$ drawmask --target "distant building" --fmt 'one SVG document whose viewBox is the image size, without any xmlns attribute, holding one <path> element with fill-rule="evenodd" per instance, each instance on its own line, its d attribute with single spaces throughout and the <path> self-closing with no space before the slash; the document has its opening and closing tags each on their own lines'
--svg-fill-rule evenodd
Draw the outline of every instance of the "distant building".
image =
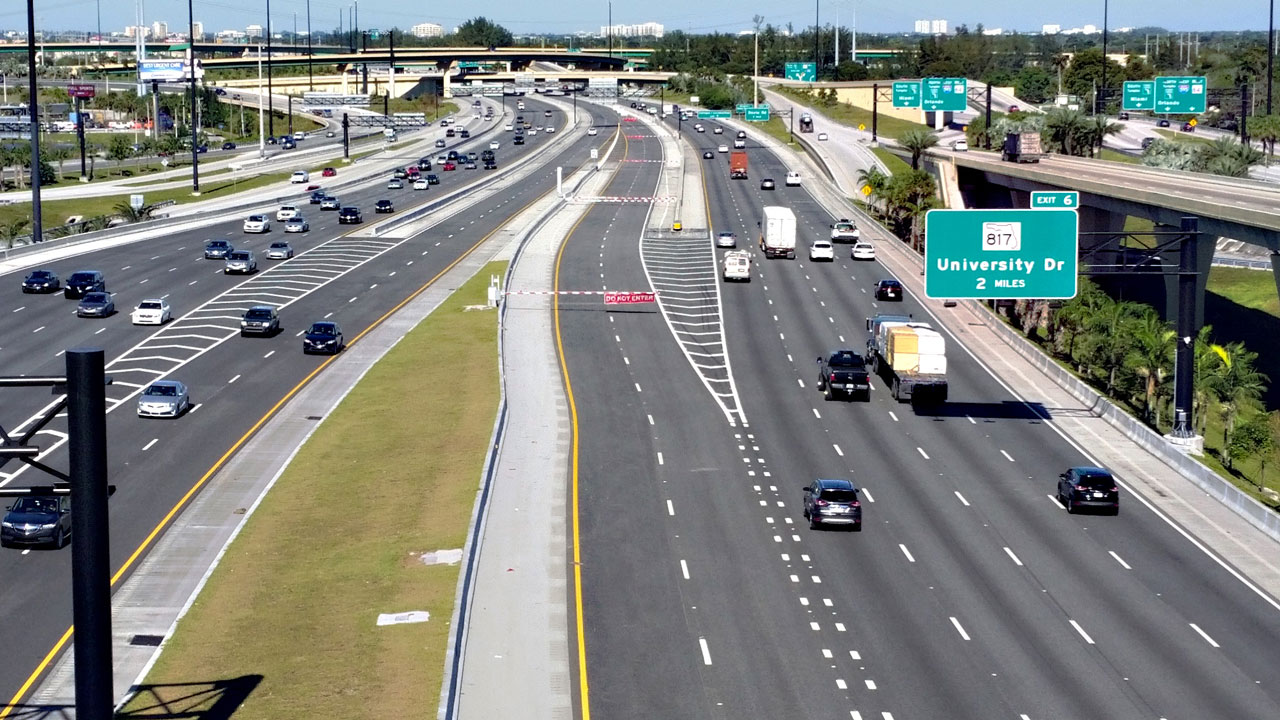
<svg viewBox="0 0 1280 720">
<path fill-rule="evenodd" d="M 991 28 L 987 29 L 983 29 L 982 34 L 985 36 L 998 36 L 1003 35 L 1004 32 L 1002 28 Z"/>
<path fill-rule="evenodd" d="M 199 21 L 194 21 L 191 25 L 191 31 L 194 40 L 202 40 L 204 36 L 204 30 L 203 23 Z"/>
<path fill-rule="evenodd" d="M 434 23 L 424 22 L 412 26 L 410 31 L 413 36 L 420 38 L 434 38 L 443 37 L 444 33 L 444 29 L 442 25 Z"/>
<path fill-rule="evenodd" d="M 944 35 L 948 33 L 948 21 L 944 19 L 935 19 L 930 21 L 930 33 L 937 35 Z"/>
<path fill-rule="evenodd" d="M 664 25 L 654 22 L 636 24 L 617 24 L 610 26 L 601 26 L 599 36 L 602 38 L 610 36 L 617 37 L 649 37 L 662 38 L 664 33 Z"/>
<path fill-rule="evenodd" d="M 150 36 L 151 28 L 146 26 L 126 26 L 124 30 L 125 37 L 135 39 L 139 37 L 146 38 Z"/>
<path fill-rule="evenodd" d="M 1055 35 L 1061 33 L 1062 29 L 1060 24 L 1043 24 L 1041 32 L 1045 35 Z"/>
<path fill-rule="evenodd" d="M 161 21 L 154 21 L 151 26 L 151 36 L 158 38 L 166 38 L 169 33 L 167 22 Z"/>
<path fill-rule="evenodd" d="M 249 36 L 243 31 L 232 29 L 220 31 L 216 33 L 215 38 L 217 42 L 230 42 L 235 43 L 245 41 Z"/>
<path fill-rule="evenodd" d="M 1061 31 L 1061 33 L 1066 35 L 1083 34 L 1088 35 L 1099 34 L 1101 30 L 1096 26 L 1091 24 L 1087 24 L 1082 27 L 1076 27 Z"/>
<path fill-rule="evenodd" d="M 920 34 L 928 34 L 930 30 L 930 24 L 929 20 L 916 20 L 914 23 L 914 32 Z"/>
<path fill-rule="evenodd" d="M 265 34 L 262 25 L 250 25 L 246 27 L 245 33 L 248 38 L 264 38 Z"/>
</svg>

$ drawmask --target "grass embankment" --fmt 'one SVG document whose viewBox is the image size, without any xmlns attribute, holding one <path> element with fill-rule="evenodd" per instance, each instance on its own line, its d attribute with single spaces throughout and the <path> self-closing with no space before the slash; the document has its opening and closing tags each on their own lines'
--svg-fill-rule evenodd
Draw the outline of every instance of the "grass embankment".
<svg viewBox="0 0 1280 720">
<path fill-rule="evenodd" d="M 1178 131 L 1157 128 L 1153 131 L 1167 140 L 1177 142 L 1197 144 L 1210 144 L 1214 141 L 1205 137 L 1190 134 Z"/>
<path fill-rule="evenodd" d="M 1140 157 L 1123 153 L 1109 148 L 1103 147 L 1098 158 L 1104 160 L 1132 164 L 1140 164 Z"/>
<path fill-rule="evenodd" d="M 831 105 L 825 105 L 806 91 L 784 86 L 777 86 L 775 89 L 818 111 L 832 120 L 854 128 L 864 125 L 869 132 L 872 127 L 872 111 L 841 102 Z M 877 135 L 897 139 L 908 130 L 928 127 L 925 125 L 896 118 L 879 112 L 876 127 Z"/>
<path fill-rule="evenodd" d="M 910 164 L 905 160 L 896 154 L 882 147 L 875 147 L 870 149 L 888 168 L 890 173 L 905 172 L 910 170 Z"/>
<path fill-rule="evenodd" d="M 123 711 L 143 715 L 165 702 L 182 702 L 183 711 L 203 715 L 220 697 L 214 691 L 192 702 L 193 688 L 225 679 L 261 676 L 261 680 L 235 710 L 235 720 L 272 720 L 289 717 L 368 719 L 433 715 L 438 699 L 459 566 L 423 566 L 418 553 L 463 546 L 498 402 L 495 314 L 487 311 L 464 312 L 465 305 L 484 303 L 489 276 L 503 274 L 506 263 L 492 263 L 474 276 L 382 359 L 315 431 L 236 538 L 147 677 L 142 691 Z M 376 627 L 378 613 L 429 610 L 427 623 Z"/>
<path fill-rule="evenodd" d="M 429 96 L 421 96 L 415 99 L 393 98 L 388 102 L 388 110 L 391 114 L 402 112 L 418 112 L 425 113 L 428 120 L 434 121 L 451 113 L 459 113 L 460 107 L 457 103 L 450 101 L 438 101 Z M 369 109 L 376 112 L 382 110 L 381 100 L 371 104 Z"/>
</svg>

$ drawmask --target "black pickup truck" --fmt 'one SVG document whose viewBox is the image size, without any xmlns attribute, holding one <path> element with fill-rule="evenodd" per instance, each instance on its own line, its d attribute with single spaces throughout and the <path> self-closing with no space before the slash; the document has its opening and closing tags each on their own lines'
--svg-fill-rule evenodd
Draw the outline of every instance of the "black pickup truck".
<svg viewBox="0 0 1280 720">
<path fill-rule="evenodd" d="M 849 349 L 840 349 L 831 352 L 827 357 L 817 357 L 820 373 L 817 387 L 824 392 L 826 400 L 832 400 L 838 395 L 857 396 L 864 400 L 870 400 L 870 382 L 864 359 L 859 353 Z"/>
</svg>

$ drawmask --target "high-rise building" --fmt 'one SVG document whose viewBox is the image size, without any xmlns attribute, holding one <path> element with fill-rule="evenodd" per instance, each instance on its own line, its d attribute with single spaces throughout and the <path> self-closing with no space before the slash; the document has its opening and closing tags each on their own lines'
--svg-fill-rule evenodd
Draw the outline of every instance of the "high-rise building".
<svg viewBox="0 0 1280 720">
<path fill-rule="evenodd" d="M 163 39 L 167 37 L 169 33 L 167 22 L 161 21 L 154 21 L 151 26 L 151 33 L 152 37 Z"/>
<path fill-rule="evenodd" d="M 1042 34 L 1047 35 L 1055 35 L 1060 33 L 1062 29 L 1060 24 L 1044 24 L 1042 27 Z"/>
<path fill-rule="evenodd" d="M 410 31 L 413 36 L 420 38 L 437 38 L 443 36 L 444 30 L 442 25 L 428 22 L 424 22 L 412 26 Z"/>
<path fill-rule="evenodd" d="M 151 28 L 147 26 L 126 26 L 124 30 L 124 36 L 130 38 L 136 38 L 140 36 L 147 39 L 151 34 Z"/>
<path fill-rule="evenodd" d="M 920 34 L 926 34 L 930 32 L 930 22 L 927 20 L 916 20 L 914 23 L 914 32 Z"/>
<path fill-rule="evenodd" d="M 264 38 L 265 34 L 262 25 L 250 25 L 246 27 L 246 35 L 250 38 Z"/>
<path fill-rule="evenodd" d="M 191 25 L 191 32 L 194 40 L 198 41 L 202 39 L 204 35 L 203 23 L 200 21 L 194 21 Z"/>
<path fill-rule="evenodd" d="M 935 19 L 930 21 L 930 32 L 935 35 L 940 34 L 944 35 L 948 33 L 948 21 L 944 19 Z"/>
<path fill-rule="evenodd" d="M 664 33 L 664 25 L 654 22 L 636 24 L 617 24 L 610 26 L 600 26 L 600 38 L 611 36 L 616 37 L 649 37 L 662 38 Z"/>
</svg>

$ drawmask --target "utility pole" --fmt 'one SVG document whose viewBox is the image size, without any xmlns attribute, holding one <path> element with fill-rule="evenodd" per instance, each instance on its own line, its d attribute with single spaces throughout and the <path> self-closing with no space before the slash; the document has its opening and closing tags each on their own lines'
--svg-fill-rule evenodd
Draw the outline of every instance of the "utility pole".
<svg viewBox="0 0 1280 720">
<path fill-rule="evenodd" d="M 991 146 L 991 123 L 992 101 L 992 87 L 990 83 L 986 83 L 985 127 L 984 132 L 984 149 L 990 150 Z"/>
<path fill-rule="evenodd" d="M 193 0 L 188 0 L 189 20 L 188 44 L 189 48 L 189 58 L 187 70 L 189 77 L 190 98 L 192 110 L 191 140 L 192 144 L 192 195 L 200 195 L 198 163 L 199 124 L 196 110 L 197 98 L 194 41 Z"/>
<path fill-rule="evenodd" d="M 839 6 L 838 3 L 836 9 L 835 24 L 834 63 L 837 70 L 840 63 L 840 33 L 839 10 Z"/>
<path fill-rule="evenodd" d="M 1272 102 L 1273 70 L 1273 61 L 1275 53 L 1274 39 L 1275 35 L 1274 28 L 1274 0 L 1270 0 L 1269 7 L 1268 37 L 1267 50 L 1267 99 L 1266 106 L 1268 115 L 1272 114 L 1273 109 Z"/>
<path fill-rule="evenodd" d="M 759 89 L 758 85 L 759 67 L 759 38 L 760 26 L 764 18 L 760 15 L 752 16 L 755 28 L 754 37 L 753 86 L 753 106 L 758 106 L 758 95 Z"/>
<path fill-rule="evenodd" d="M 38 90 L 36 68 L 34 0 L 27 0 L 28 90 L 28 108 L 30 127 L 32 211 L 32 242 L 43 242 L 43 237 L 40 173 L 41 164 L 39 146 Z M 20 166 L 16 172 L 22 172 Z"/>
<path fill-rule="evenodd" d="M 77 114 L 77 132 L 80 154 L 80 163 L 81 167 L 80 182 L 88 182 L 86 163 L 86 150 L 84 126 L 84 122 L 83 99 L 79 97 L 75 98 Z"/>
<path fill-rule="evenodd" d="M 259 43 L 257 56 L 258 82 L 258 95 L 259 99 L 258 110 L 259 158 L 265 158 L 265 139 L 264 116 L 261 101 L 263 90 L 262 46 Z M 242 102 L 242 111 L 243 109 L 243 99 Z"/>
<path fill-rule="evenodd" d="M 314 92 L 313 71 L 312 36 L 311 16 L 310 9 L 310 0 L 307 0 L 306 8 L 307 45 L 309 90 Z"/>
<path fill-rule="evenodd" d="M 815 81 L 817 73 L 821 68 L 820 47 L 820 0 L 815 0 L 815 25 L 814 42 L 815 48 L 814 52 L 815 74 Z"/>
<path fill-rule="evenodd" d="M 1102 79 L 1101 88 L 1095 92 L 1095 116 L 1098 112 L 1099 105 L 1098 100 L 1098 93 L 1102 93 L 1103 99 L 1101 105 L 1102 112 L 1105 114 L 1106 110 L 1106 102 L 1105 98 L 1107 85 L 1107 69 L 1108 59 L 1107 55 L 1108 37 L 1108 18 L 1109 0 L 1104 0 L 1103 52 L 1102 65 Z"/>
<path fill-rule="evenodd" d="M 389 96 L 395 96 L 395 78 L 396 72 L 394 42 L 394 30 L 388 30 L 389 46 Z"/>
<path fill-rule="evenodd" d="M 872 147 L 876 147 L 878 142 L 877 138 L 878 134 L 878 83 L 873 83 L 873 105 L 872 128 Z"/>
<path fill-rule="evenodd" d="M 612 59 L 613 39 L 612 8 L 612 4 L 611 0 L 608 4 L 608 55 L 610 59 Z"/>
<path fill-rule="evenodd" d="M 266 0 L 266 10 L 267 16 L 266 20 L 267 68 L 267 100 L 268 128 L 271 135 L 274 136 L 274 130 L 272 76 L 272 39 L 270 5 L 270 0 Z M 260 96 L 259 108 L 261 112 L 261 98 Z"/>
<path fill-rule="evenodd" d="M 856 63 L 857 61 L 856 55 L 857 51 L 856 26 L 856 0 L 853 0 L 852 5 L 852 12 L 853 16 L 851 24 L 851 62 Z"/>
</svg>

